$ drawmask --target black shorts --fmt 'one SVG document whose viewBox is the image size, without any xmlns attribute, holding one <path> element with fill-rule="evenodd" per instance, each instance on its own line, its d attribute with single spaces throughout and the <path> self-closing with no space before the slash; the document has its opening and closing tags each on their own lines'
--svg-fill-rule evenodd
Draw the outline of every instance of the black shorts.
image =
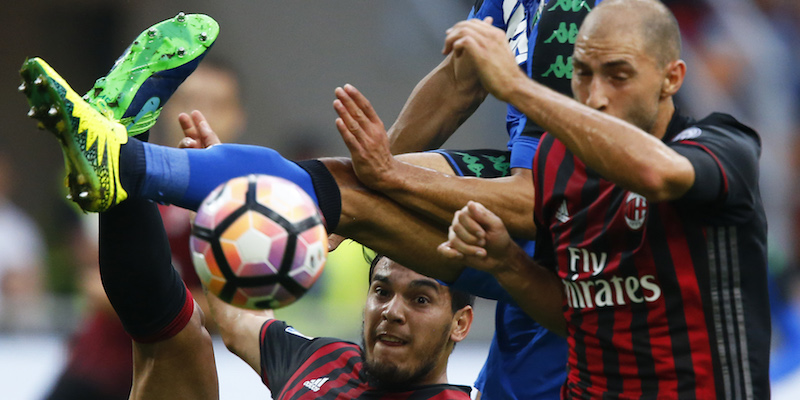
<svg viewBox="0 0 800 400">
<path fill-rule="evenodd" d="M 489 149 L 478 149 L 476 150 L 434 150 L 432 151 L 443 155 L 457 175 L 484 178 L 494 178 L 510 176 L 510 151 L 506 151 Z"/>
</svg>

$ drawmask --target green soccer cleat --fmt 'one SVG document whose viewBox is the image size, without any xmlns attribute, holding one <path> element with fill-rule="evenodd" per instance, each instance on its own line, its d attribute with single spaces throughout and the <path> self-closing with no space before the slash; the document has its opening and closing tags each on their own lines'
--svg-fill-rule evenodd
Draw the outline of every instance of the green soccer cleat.
<svg viewBox="0 0 800 400">
<path fill-rule="evenodd" d="M 155 124 L 163 105 L 179 86 L 196 68 L 218 36 L 219 26 L 211 17 L 200 14 L 185 14 L 181 12 L 177 16 L 154 25 L 140 34 L 115 63 L 107 75 L 97 80 L 94 86 L 84 97 L 87 102 L 108 116 L 119 121 L 126 127 L 129 136 L 135 136 L 147 131 Z"/>
<path fill-rule="evenodd" d="M 45 62 L 39 58 L 25 60 L 20 72 L 23 82 L 18 89 L 26 95 L 30 107 L 29 116 L 40 121 L 39 126 L 54 133 L 60 142 L 65 161 L 67 173 L 66 182 L 70 193 L 68 197 L 79 205 L 85 211 L 97 212 L 104 211 L 127 198 L 127 193 L 122 187 L 119 177 L 119 158 L 121 145 L 128 141 L 128 135 L 123 125 L 101 113 L 84 100 Z"/>
</svg>

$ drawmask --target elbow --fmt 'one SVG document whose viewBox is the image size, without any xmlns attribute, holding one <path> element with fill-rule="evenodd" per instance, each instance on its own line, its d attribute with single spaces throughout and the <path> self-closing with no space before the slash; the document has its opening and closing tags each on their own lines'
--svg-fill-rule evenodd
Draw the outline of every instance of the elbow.
<svg viewBox="0 0 800 400">
<path fill-rule="evenodd" d="M 640 174 L 641 180 L 637 193 L 645 197 L 648 202 L 656 203 L 674 200 L 680 197 L 687 192 L 694 182 L 694 172 L 690 164 L 688 170 L 679 168 L 675 169 L 651 169 Z"/>
</svg>

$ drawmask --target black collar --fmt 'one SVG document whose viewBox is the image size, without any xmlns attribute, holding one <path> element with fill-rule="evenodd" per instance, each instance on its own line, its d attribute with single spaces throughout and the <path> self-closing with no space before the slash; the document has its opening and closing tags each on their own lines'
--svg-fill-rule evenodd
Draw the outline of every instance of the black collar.
<svg viewBox="0 0 800 400">
<path fill-rule="evenodd" d="M 671 119 L 669 123 L 665 134 L 661 141 L 666 143 L 670 142 L 677 134 L 681 132 L 687 128 L 695 122 L 692 118 L 681 114 L 679 109 L 680 108 L 676 107 Z"/>
</svg>

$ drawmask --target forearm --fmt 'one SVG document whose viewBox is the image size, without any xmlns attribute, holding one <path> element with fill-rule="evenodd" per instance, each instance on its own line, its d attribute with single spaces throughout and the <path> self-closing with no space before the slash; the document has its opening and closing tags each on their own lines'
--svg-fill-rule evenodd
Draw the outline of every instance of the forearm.
<svg viewBox="0 0 800 400">
<path fill-rule="evenodd" d="M 524 169 L 515 170 L 511 176 L 491 179 L 456 176 L 449 165 L 439 154 L 400 155 L 399 171 L 392 174 L 393 180 L 381 187 L 380 191 L 402 205 L 446 225 L 450 223 L 454 212 L 460 209 L 470 200 L 481 203 L 500 217 L 513 237 L 534 239 L 536 230 L 533 221 L 534 193 L 530 170 Z"/>
<path fill-rule="evenodd" d="M 683 194 L 693 182 L 693 171 L 688 161 L 665 145 L 660 139 L 627 122 L 603 112 L 597 111 L 526 78 L 520 76 L 514 85 L 509 85 L 508 92 L 498 97 L 512 104 L 562 142 L 572 153 L 605 178 L 631 191 L 641 194 L 652 201 L 669 200 Z"/>
<path fill-rule="evenodd" d="M 224 343 L 229 350 L 251 366 L 256 372 L 261 373 L 260 354 L 260 329 L 264 322 L 275 317 L 272 310 L 247 310 L 233 306 L 224 302 L 212 294 L 207 294 L 208 303 L 211 317 L 217 325 Z"/>
<path fill-rule="evenodd" d="M 433 149 L 441 146 L 464 121 L 473 113 L 486 97 L 487 93 L 482 87 L 477 79 L 458 79 L 450 55 L 444 61 L 419 82 L 412 92 L 395 122 L 388 131 L 392 153 L 396 154 Z"/>
<path fill-rule="evenodd" d="M 447 224 L 434 224 L 383 195 L 362 185 L 352 170 L 352 166 L 349 159 L 322 159 L 336 180 L 340 190 L 342 202 L 341 218 L 335 233 L 352 239 L 419 273 L 447 282 L 452 282 L 460 275 L 464 267 L 461 263 L 445 258 L 436 251 L 437 246 L 447 238 L 446 231 Z"/>
<path fill-rule="evenodd" d="M 528 315 L 550 331 L 561 336 L 567 336 L 566 323 L 563 312 L 563 299 L 564 295 L 562 283 L 556 274 L 537 264 L 518 246 L 513 246 L 512 254 L 509 255 L 508 260 L 502 267 L 494 271 L 493 274 L 502 287 L 507 291 L 516 302 Z"/>
</svg>

